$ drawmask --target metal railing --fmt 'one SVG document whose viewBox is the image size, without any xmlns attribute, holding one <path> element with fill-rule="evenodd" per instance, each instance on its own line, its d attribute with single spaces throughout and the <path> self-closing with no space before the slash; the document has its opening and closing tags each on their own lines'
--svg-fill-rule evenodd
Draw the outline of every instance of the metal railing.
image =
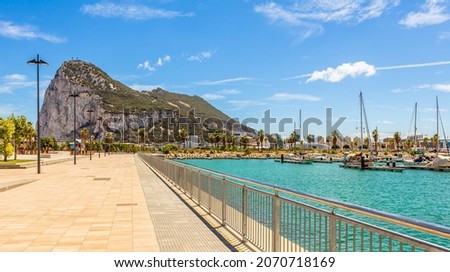
<svg viewBox="0 0 450 272">
<path fill-rule="evenodd" d="M 177 162 L 146 154 L 139 154 L 144 161 L 221 222 L 223 226 L 230 228 L 239 234 L 243 242 L 251 243 L 262 251 L 284 252 L 301 251 L 327 252 L 332 251 L 346 252 L 379 251 L 450 251 L 450 228 L 387 213 L 329 199 L 272 186 Z"/>
</svg>

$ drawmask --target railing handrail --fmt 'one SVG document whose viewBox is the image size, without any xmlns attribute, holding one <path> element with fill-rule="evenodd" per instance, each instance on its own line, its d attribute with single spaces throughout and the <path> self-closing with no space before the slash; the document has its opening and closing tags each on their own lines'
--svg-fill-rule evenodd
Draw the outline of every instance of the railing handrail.
<svg viewBox="0 0 450 272">
<path fill-rule="evenodd" d="M 228 174 L 222 172 L 188 164 L 183 162 L 171 160 L 166 160 L 173 163 L 194 168 L 198 170 L 216 175 L 224 178 L 228 177 L 230 182 L 235 182 L 232 180 L 237 180 L 245 183 L 249 183 L 255 185 L 293 196 L 300 197 L 327 205 L 333 208 L 337 208 L 388 222 L 397 224 L 404 227 L 408 227 L 420 231 L 450 239 L 450 228 L 448 227 L 424 221 L 390 213 L 353 204 L 340 201 L 325 197 L 322 197 L 306 193 L 273 185 L 269 185 L 261 182 Z"/>
</svg>

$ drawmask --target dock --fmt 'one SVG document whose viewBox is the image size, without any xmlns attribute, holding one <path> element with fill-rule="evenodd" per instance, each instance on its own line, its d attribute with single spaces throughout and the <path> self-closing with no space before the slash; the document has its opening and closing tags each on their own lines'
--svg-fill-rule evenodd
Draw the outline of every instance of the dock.
<svg viewBox="0 0 450 272">
<path fill-rule="evenodd" d="M 283 163 L 301 164 L 312 164 L 312 161 L 310 160 L 298 160 L 286 159 L 286 157 L 283 161 Z M 281 159 L 276 159 L 273 161 L 281 163 Z"/>
<path fill-rule="evenodd" d="M 376 167 L 370 166 L 363 168 L 362 168 L 358 165 L 349 165 L 339 164 L 340 167 L 347 168 L 364 170 L 368 170 L 383 171 L 398 172 L 402 172 L 403 170 L 403 168 L 395 167 L 382 166 Z"/>
<path fill-rule="evenodd" d="M 428 167 L 425 165 L 407 165 L 403 168 L 410 170 L 408 169 L 415 170 L 424 170 L 435 171 L 446 172 L 450 172 L 450 168 L 438 168 Z"/>
</svg>

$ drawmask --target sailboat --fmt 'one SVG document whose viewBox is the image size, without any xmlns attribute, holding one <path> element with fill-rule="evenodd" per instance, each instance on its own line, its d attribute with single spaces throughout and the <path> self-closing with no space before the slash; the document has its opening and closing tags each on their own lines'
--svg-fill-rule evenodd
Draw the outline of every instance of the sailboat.
<svg viewBox="0 0 450 272">
<path fill-rule="evenodd" d="M 450 168 L 450 159 L 448 145 L 448 141 L 447 141 L 443 125 L 442 119 L 440 115 L 439 108 L 438 98 L 436 95 L 436 112 L 437 130 L 438 140 L 439 138 L 439 127 L 441 124 L 444 138 L 445 144 L 446 153 L 439 153 L 440 149 L 440 139 L 438 144 L 436 147 L 436 153 L 437 155 L 435 159 L 431 162 L 427 164 L 427 167 L 435 169 L 441 169 Z"/>
<path fill-rule="evenodd" d="M 403 163 L 405 167 L 414 166 L 423 166 L 430 162 L 429 161 L 424 155 L 425 153 L 425 148 L 423 147 L 419 147 L 418 145 L 417 132 L 417 114 L 418 112 L 417 103 L 416 101 L 413 113 L 414 121 L 414 131 L 413 142 L 413 146 L 412 150 L 416 156 L 411 159 L 403 159 Z"/>
<path fill-rule="evenodd" d="M 361 90 L 359 95 L 360 109 L 360 153 L 352 153 L 347 155 L 344 159 L 343 164 L 340 164 L 341 167 L 349 168 L 364 169 L 369 169 L 372 165 L 372 159 L 369 157 L 363 154 L 363 145 L 364 141 L 363 134 L 363 116 L 365 121 L 365 126 L 367 134 L 367 138 L 369 139 L 369 150 L 371 145 L 371 141 L 370 132 L 368 126 L 367 118 L 365 110 L 363 96 Z"/>
</svg>

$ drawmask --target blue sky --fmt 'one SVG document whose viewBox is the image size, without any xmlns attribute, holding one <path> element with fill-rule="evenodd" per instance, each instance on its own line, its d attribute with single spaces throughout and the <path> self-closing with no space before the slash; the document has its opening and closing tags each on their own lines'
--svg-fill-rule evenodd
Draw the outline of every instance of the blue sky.
<svg viewBox="0 0 450 272">
<path fill-rule="evenodd" d="M 338 128 L 344 135 L 359 136 L 359 91 L 363 92 L 370 131 L 377 127 L 382 137 L 390 136 L 397 130 L 404 136 L 413 133 L 412 120 L 414 103 L 418 103 L 418 132 L 430 136 L 436 132 L 435 100 L 438 95 L 445 131 L 450 135 L 450 1 L 438 0 L 297 0 L 287 1 L 219 0 L 197 1 L 170 0 L 84 1 L 18 1 L 2 0 L 0 6 L 0 116 L 5 117 L 12 113 L 25 115 L 32 121 L 36 121 L 36 68 L 25 63 L 38 54 L 51 65 L 41 67 L 41 98 L 56 71 L 65 60 L 78 59 L 92 62 L 114 78 L 137 90 L 147 90 L 159 87 L 175 92 L 201 96 L 226 114 L 241 120 L 252 117 L 259 119 L 259 124 L 251 124 L 255 129 L 264 128 L 261 122 L 266 111 L 279 122 L 282 118 L 292 118 L 299 127 L 298 114 L 302 110 L 302 122 L 307 118 L 319 118 L 324 124 L 310 126 L 309 133 L 321 135 L 326 133 L 326 108 L 332 108 L 334 124 L 339 117 L 347 118 Z M 284 135 L 288 134 L 295 128 L 293 123 L 286 125 Z M 271 124 L 270 132 L 279 132 L 278 124 Z"/>
</svg>

